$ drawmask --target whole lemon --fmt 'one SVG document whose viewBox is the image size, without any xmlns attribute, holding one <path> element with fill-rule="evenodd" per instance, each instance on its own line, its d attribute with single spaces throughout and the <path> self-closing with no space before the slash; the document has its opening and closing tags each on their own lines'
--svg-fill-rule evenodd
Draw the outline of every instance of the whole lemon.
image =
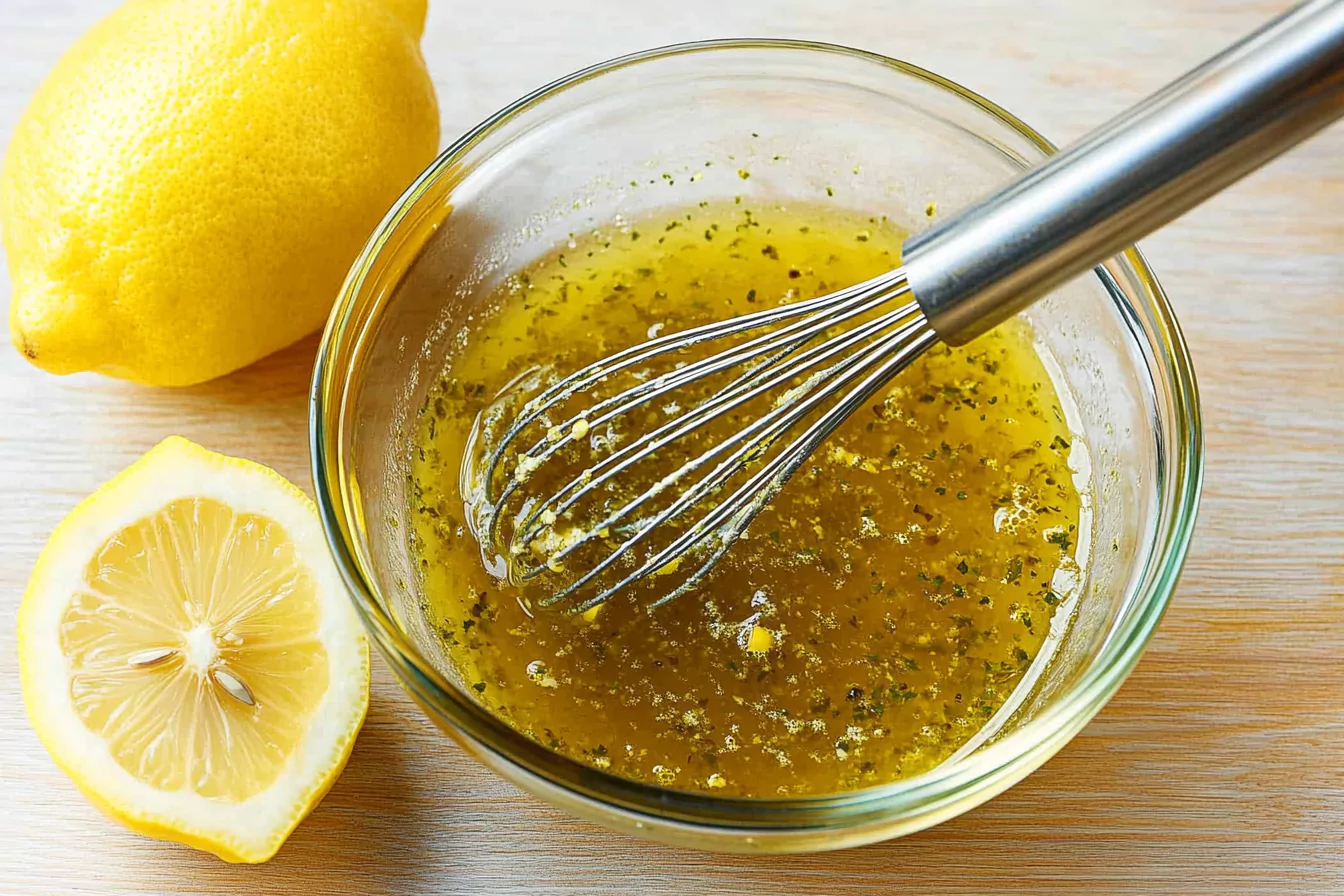
<svg viewBox="0 0 1344 896">
<path fill-rule="evenodd" d="M 419 49 L 427 0 L 130 0 L 80 39 L 55 66 L 20 119 L 0 171 L 0 220 L 13 288 L 9 327 L 16 347 L 37 366 L 56 373 L 92 371 L 148 384 L 186 385 L 225 374 L 295 341 L 322 325 L 348 268 L 376 222 L 436 153 L 440 126 L 434 92 Z"/>
</svg>

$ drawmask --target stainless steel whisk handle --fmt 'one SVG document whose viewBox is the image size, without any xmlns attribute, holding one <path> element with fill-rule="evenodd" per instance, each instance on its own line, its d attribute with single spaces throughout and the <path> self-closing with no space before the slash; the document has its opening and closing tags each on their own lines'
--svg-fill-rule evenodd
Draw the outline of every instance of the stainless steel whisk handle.
<svg viewBox="0 0 1344 896">
<path fill-rule="evenodd" d="M 1344 115 L 1344 0 L 1312 0 L 1297 6 L 1034 169 L 1004 189 L 907 241 L 903 255 L 908 281 L 931 326 L 944 341 L 959 345 L 990 329 L 1050 291 L 1165 224 Z"/>
</svg>

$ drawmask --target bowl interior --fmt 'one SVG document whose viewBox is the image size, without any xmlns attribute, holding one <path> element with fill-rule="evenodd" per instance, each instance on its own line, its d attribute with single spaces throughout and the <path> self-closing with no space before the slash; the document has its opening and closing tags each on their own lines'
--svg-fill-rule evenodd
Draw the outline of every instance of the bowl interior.
<svg viewBox="0 0 1344 896">
<path fill-rule="evenodd" d="M 451 700 L 472 704 L 431 630 L 408 545 L 408 475 L 417 412 L 466 322 L 500 279 L 580 231 L 706 200 L 780 204 L 823 201 L 866 214 L 885 214 L 913 231 L 928 226 L 930 202 L 942 215 L 981 197 L 1051 151 L 1049 145 L 1003 112 L 933 76 L 867 55 L 795 45 L 742 45 L 666 53 L 612 66 L 516 104 L 450 149 L 393 212 L 349 280 L 320 361 L 336 384 L 313 434 L 337 460 L 341 496 L 340 531 L 368 591 L 424 662 L 452 686 Z M 1090 484 L 1090 523 L 1080 535 L 1078 576 L 1058 585 L 1070 598 L 1056 616 L 1050 645 L 1007 707 L 947 765 L 964 764 L 1048 711 L 1106 661 L 1111 642 L 1132 637 L 1140 615 L 1159 613 L 1170 585 L 1173 451 L 1187 450 L 1192 425 L 1182 384 L 1173 385 L 1167 354 L 1174 337 L 1164 303 L 1138 255 L 1129 252 L 1064 288 L 1026 312 L 1055 376 L 1077 444 L 1077 475 Z M 1101 704 L 1055 722 L 1076 730 Z"/>
</svg>

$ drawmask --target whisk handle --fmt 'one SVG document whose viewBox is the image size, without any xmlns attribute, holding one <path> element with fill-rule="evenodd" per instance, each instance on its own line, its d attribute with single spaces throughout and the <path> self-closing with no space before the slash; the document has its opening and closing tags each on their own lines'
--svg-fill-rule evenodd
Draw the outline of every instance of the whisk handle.
<svg viewBox="0 0 1344 896">
<path fill-rule="evenodd" d="M 902 254 L 910 286 L 935 331 L 944 341 L 961 345 L 1018 312 L 1041 296 L 1157 229 L 1344 115 L 1344 0 L 1311 0 L 1294 8 L 1032 170 L 1001 191 L 907 241 Z"/>
</svg>

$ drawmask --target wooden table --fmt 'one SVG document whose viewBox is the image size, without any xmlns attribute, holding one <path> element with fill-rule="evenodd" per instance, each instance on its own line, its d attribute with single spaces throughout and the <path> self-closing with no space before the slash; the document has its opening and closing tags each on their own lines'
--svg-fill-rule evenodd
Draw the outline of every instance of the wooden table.
<svg viewBox="0 0 1344 896">
<path fill-rule="evenodd" d="M 759 859 L 692 853 L 635 841 L 566 817 L 494 778 L 431 728 L 378 661 L 368 723 L 343 778 L 272 863 L 251 869 L 132 835 L 101 817 L 53 765 L 26 722 L 19 693 L 13 621 L 28 572 L 49 530 L 82 497 L 170 432 L 266 463 L 308 486 L 305 395 L 316 340 L 311 339 L 224 380 L 180 391 L 149 390 L 91 376 L 59 379 L 37 371 L 6 346 L 0 353 L 0 894 L 138 893 L 513 894 L 659 893 L 870 894 L 902 892 L 1344 893 L 1344 282 L 1344 131 L 1341 125 L 1145 243 L 1184 325 L 1200 375 L 1207 423 L 1207 482 L 1200 524 L 1183 583 L 1143 662 L 1109 707 L 1059 756 L 1012 791 L 966 816 L 904 840 L 837 854 Z M 909 59 L 990 95 L 1061 143 L 1073 138 L 1285 6 L 1280 0 L 1065 0 L 999 5 L 968 0 L 896 4 L 882 0 L 649 0 L 493 1 L 485 4 L 435 0 L 424 44 L 451 137 L 526 89 L 587 63 L 644 46 L 722 35 L 789 35 L 842 42 Z M 0 0 L 0 139 L 6 139 L 38 81 L 66 46 L 116 0 Z"/>
</svg>

